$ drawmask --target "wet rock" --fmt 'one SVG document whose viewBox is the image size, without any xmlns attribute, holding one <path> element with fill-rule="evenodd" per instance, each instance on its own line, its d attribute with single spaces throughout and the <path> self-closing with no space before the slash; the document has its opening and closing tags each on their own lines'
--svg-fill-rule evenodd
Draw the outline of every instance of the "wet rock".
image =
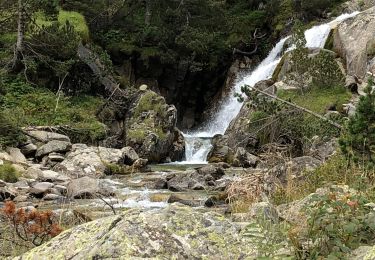
<svg viewBox="0 0 375 260">
<path fill-rule="evenodd" d="M 241 235 L 241 226 L 226 219 L 222 215 L 212 212 L 199 212 L 189 207 L 173 204 L 166 208 L 152 211 L 130 210 L 119 215 L 93 221 L 66 231 L 41 246 L 40 246 L 15 259 L 26 259 L 32 257 L 36 259 L 43 259 L 55 254 L 67 259 L 96 258 L 100 259 L 111 258 L 119 258 L 126 259 L 136 256 L 140 258 L 179 259 L 198 259 L 204 257 L 215 259 L 240 259 L 255 258 L 256 254 L 249 238 Z"/>
<path fill-rule="evenodd" d="M 215 181 L 222 177 L 224 174 L 224 170 L 220 167 L 212 165 L 208 165 L 196 170 L 188 170 L 184 172 L 178 172 L 168 179 L 167 183 L 170 190 L 175 191 L 197 190 L 210 189 L 215 189 Z"/>
<path fill-rule="evenodd" d="M 253 155 L 248 152 L 242 147 L 238 147 L 234 156 L 233 162 L 233 166 L 238 167 L 244 167 L 246 168 L 251 167 L 255 168 L 260 160 L 257 156 Z"/>
<path fill-rule="evenodd" d="M 177 194 L 172 194 L 169 198 L 167 202 L 170 203 L 175 203 L 177 202 L 182 204 L 185 205 L 192 207 L 196 207 L 201 206 L 201 203 L 198 201 L 191 199 L 183 198 L 185 197 Z"/>
<path fill-rule="evenodd" d="M 70 141 L 69 137 L 61 134 L 51 132 L 41 131 L 27 131 L 28 136 L 40 142 L 47 143 L 54 140 L 67 142 L 71 142 Z"/>
<path fill-rule="evenodd" d="M 38 158 L 40 158 L 51 153 L 56 152 L 67 152 L 71 150 L 72 144 L 69 142 L 63 141 L 53 140 L 51 141 L 50 141 L 46 144 L 39 147 L 37 151 L 35 156 Z"/>
<path fill-rule="evenodd" d="M 139 159 L 139 157 L 135 150 L 131 147 L 126 147 L 122 149 L 122 155 L 124 162 L 125 165 L 129 165 L 129 166 L 133 165 L 133 163 Z"/>
<path fill-rule="evenodd" d="M 234 153 L 232 149 L 227 145 L 227 136 L 217 135 L 212 139 L 212 148 L 208 155 L 208 161 L 211 163 L 218 163 L 223 162 L 228 163 L 232 163 Z"/>
</svg>

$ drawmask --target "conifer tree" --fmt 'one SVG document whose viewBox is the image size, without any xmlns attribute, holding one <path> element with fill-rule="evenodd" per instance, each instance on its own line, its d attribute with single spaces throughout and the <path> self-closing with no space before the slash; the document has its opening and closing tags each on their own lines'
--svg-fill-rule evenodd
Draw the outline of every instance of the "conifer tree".
<svg viewBox="0 0 375 260">
<path fill-rule="evenodd" d="M 365 91 L 366 95 L 361 97 L 356 109 L 356 112 L 354 116 L 350 118 L 347 126 L 347 130 L 340 140 L 341 149 L 348 158 L 356 163 L 365 163 L 368 167 L 373 168 L 375 165 L 375 95 L 373 78 L 371 78 Z"/>
</svg>

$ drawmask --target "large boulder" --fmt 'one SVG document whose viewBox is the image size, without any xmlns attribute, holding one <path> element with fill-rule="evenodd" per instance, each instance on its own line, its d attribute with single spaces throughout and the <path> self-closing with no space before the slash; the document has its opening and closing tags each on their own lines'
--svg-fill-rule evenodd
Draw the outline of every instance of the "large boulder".
<svg viewBox="0 0 375 260">
<path fill-rule="evenodd" d="M 168 188 L 173 191 L 200 190 L 215 189 L 216 184 L 216 180 L 220 179 L 220 178 L 225 174 L 223 168 L 219 167 L 221 166 L 208 165 L 196 170 L 188 170 L 184 172 L 178 172 L 173 175 L 169 177 L 167 184 Z"/>
<path fill-rule="evenodd" d="M 251 238 L 242 235 L 240 225 L 232 222 L 215 212 L 200 212 L 189 207 L 173 204 L 166 208 L 150 211 L 144 211 L 136 209 L 129 210 L 119 215 L 100 219 L 78 226 L 64 232 L 55 238 L 15 259 L 54 259 L 58 256 L 65 259 L 152 259 L 251 259 L 256 257 L 255 247 L 251 246 Z"/>
<path fill-rule="evenodd" d="M 256 167 L 258 163 L 260 160 L 258 157 L 248 152 L 242 147 L 238 147 L 234 156 L 233 162 L 233 166 L 238 167 L 246 167 L 244 168 L 252 167 Z"/>
<path fill-rule="evenodd" d="M 70 141 L 69 137 L 61 134 L 51 132 L 35 130 L 36 131 L 27 131 L 27 135 L 33 139 L 34 139 L 39 142 L 46 143 L 47 143 L 54 140 L 61 141 L 70 142 Z"/>
<path fill-rule="evenodd" d="M 84 144 L 74 144 L 70 153 L 67 154 L 65 160 L 55 166 L 54 170 L 58 172 L 64 173 L 72 178 L 76 178 L 86 176 L 103 176 L 108 164 L 121 164 L 123 159 L 123 153 L 124 153 L 121 149 L 117 149 L 101 147 L 90 147 Z"/>
<path fill-rule="evenodd" d="M 67 187 L 67 196 L 70 198 L 80 199 L 95 198 L 100 195 L 102 195 L 106 196 L 111 195 L 111 192 L 101 185 L 101 183 L 99 179 L 95 179 L 87 176 L 81 178 L 75 179 L 70 182 Z"/>
<path fill-rule="evenodd" d="M 126 145 L 133 147 L 140 156 L 147 159 L 151 162 L 159 163 L 170 159 L 177 160 L 183 159 L 184 153 L 184 144 L 181 132 L 176 128 L 177 116 L 177 111 L 175 107 L 167 104 L 163 97 L 152 91 L 146 91 L 141 93 L 141 94 L 132 110 L 132 114 L 128 121 L 126 129 Z"/>
<path fill-rule="evenodd" d="M 228 141 L 228 136 L 216 135 L 215 135 L 212 140 L 212 148 L 209 153 L 207 157 L 208 161 L 211 163 L 217 163 L 221 162 L 232 163 L 234 154 L 233 149 L 231 148 L 227 145 Z"/>
<path fill-rule="evenodd" d="M 341 23 L 334 32 L 334 45 L 335 49 L 345 61 L 347 74 L 364 78 L 367 70 L 368 58 L 374 55 L 375 41 L 374 34 L 375 36 L 375 6 L 365 11 L 350 19 L 348 19 Z"/>
<path fill-rule="evenodd" d="M 12 158 L 12 162 L 17 163 L 27 163 L 26 157 L 23 154 L 20 149 L 11 147 L 8 147 L 6 150 L 8 153 Z"/>
<path fill-rule="evenodd" d="M 35 156 L 38 158 L 40 158 L 51 153 L 56 152 L 67 152 L 71 149 L 72 145 L 70 142 L 64 141 L 52 140 L 38 148 Z"/>
</svg>

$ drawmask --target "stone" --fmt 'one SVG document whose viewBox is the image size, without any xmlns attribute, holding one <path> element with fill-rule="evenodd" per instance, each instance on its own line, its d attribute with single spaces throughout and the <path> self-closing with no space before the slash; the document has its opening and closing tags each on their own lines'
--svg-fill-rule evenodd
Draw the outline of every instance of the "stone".
<svg viewBox="0 0 375 260">
<path fill-rule="evenodd" d="M 56 200 L 63 198 L 62 196 L 55 194 L 49 193 L 51 194 L 46 194 L 43 198 L 43 200 L 47 201 L 51 201 Z"/>
<path fill-rule="evenodd" d="M 234 156 L 233 162 L 233 166 L 238 167 L 244 167 L 246 168 L 251 167 L 255 168 L 260 160 L 258 157 L 249 153 L 242 147 L 238 147 Z"/>
<path fill-rule="evenodd" d="M 51 141 L 50 141 L 46 144 L 38 148 L 38 149 L 35 156 L 38 158 L 40 158 L 51 153 L 56 152 L 67 152 L 71 150 L 72 144 L 69 142 L 63 141 L 53 140 Z"/>
<path fill-rule="evenodd" d="M 46 170 L 39 172 L 37 179 L 38 181 L 47 182 L 65 182 L 70 180 L 71 178 L 63 174 L 50 170 Z"/>
<path fill-rule="evenodd" d="M 28 190 L 30 187 L 28 182 L 24 180 L 20 180 L 18 181 L 12 185 L 18 189 L 23 190 Z"/>
<path fill-rule="evenodd" d="M 0 152 L 0 160 L 10 162 L 12 162 L 13 158 L 6 152 Z"/>
<path fill-rule="evenodd" d="M 62 173 L 68 176 L 73 178 L 77 178 L 85 176 L 93 176 L 98 177 L 105 176 L 106 164 L 121 164 L 122 160 L 123 152 L 119 149 L 108 148 L 102 147 L 89 147 L 84 144 L 74 144 L 71 151 L 67 155 L 64 161 L 56 165 L 53 169 L 58 172 Z"/>
<path fill-rule="evenodd" d="M 29 143 L 24 145 L 20 148 L 22 153 L 26 156 L 30 156 L 34 155 L 37 150 L 38 147 L 34 144 L 33 143 Z"/>
<path fill-rule="evenodd" d="M 108 196 L 113 194 L 106 188 L 101 185 L 99 180 L 86 176 L 84 177 L 72 180 L 67 186 L 67 197 L 69 198 L 82 199 L 95 198 L 99 195 Z"/>
<path fill-rule="evenodd" d="M 33 179 L 37 179 L 39 176 L 43 174 L 41 168 L 40 170 L 40 166 L 34 166 L 36 165 L 29 167 L 23 175 L 25 177 Z"/>
<path fill-rule="evenodd" d="M 12 187 L 6 186 L 4 187 L 0 187 L 0 202 L 8 200 L 13 200 L 17 195 L 17 190 Z"/>
<path fill-rule="evenodd" d="M 167 185 L 169 190 L 180 192 L 178 191 L 197 190 L 214 190 L 216 182 L 215 181 L 219 179 L 224 175 L 224 171 L 221 167 L 212 165 L 208 165 L 196 170 L 188 170 L 171 175 L 169 179 L 167 177 Z"/>
<path fill-rule="evenodd" d="M 139 157 L 135 150 L 131 147 L 125 147 L 121 149 L 122 153 L 123 162 L 125 165 L 129 165 L 129 166 L 133 165 L 133 163 L 139 159 Z"/>
<path fill-rule="evenodd" d="M 26 158 L 22 153 L 20 149 L 11 147 L 8 147 L 6 150 L 8 153 L 12 158 L 12 162 L 17 163 L 25 163 L 27 162 Z"/>
<path fill-rule="evenodd" d="M 40 246 L 14 259 L 43 259 L 48 258 L 52 255 L 67 259 L 127 259 L 131 258 L 166 259 L 198 259 L 202 258 L 219 259 L 249 259 L 256 258 L 255 247 L 251 247 L 251 238 L 242 235 L 240 225 L 232 222 L 216 212 L 204 212 L 193 210 L 192 208 L 175 203 L 164 209 L 145 211 L 135 209 L 127 211 L 118 215 L 99 219 L 70 229 Z"/>
<path fill-rule="evenodd" d="M 68 136 L 56 133 L 44 131 L 27 131 L 28 136 L 40 142 L 47 143 L 54 140 L 68 142 L 70 142 L 70 138 Z"/>
<path fill-rule="evenodd" d="M 334 30 L 334 48 L 345 61 L 347 73 L 348 75 L 357 76 L 363 79 L 365 76 L 367 70 L 368 46 L 373 42 L 375 33 L 375 6 L 367 10 L 350 19 L 348 19 L 339 24 L 336 30 Z"/>
<path fill-rule="evenodd" d="M 54 184 L 49 182 L 39 182 L 35 184 L 34 184 L 30 190 L 29 193 L 37 196 L 42 194 L 49 193 L 49 190 L 54 187 Z"/>
<path fill-rule="evenodd" d="M 207 157 L 208 162 L 213 163 L 218 163 L 223 162 L 228 163 L 232 163 L 232 159 L 234 154 L 232 149 L 227 145 L 227 136 L 217 135 L 215 135 L 212 140 L 212 148 Z"/>
<path fill-rule="evenodd" d="M 55 184 L 54 189 L 56 189 L 60 194 L 65 195 L 67 194 L 67 188 L 65 186 L 61 185 L 56 185 Z"/>
<path fill-rule="evenodd" d="M 140 86 L 139 89 L 139 90 L 145 92 L 143 91 L 147 91 L 148 87 L 148 86 L 144 84 Z"/>
<path fill-rule="evenodd" d="M 277 210 L 271 203 L 267 202 L 259 202 L 257 203 L 253 203 L 249 208 L 249 215 L 253 218 L 259 218 L 269 220 L 273 222 L 273 223 L 277 223 L 279 222 L 279 218 Z"/>
<path fill-rule="evenodd" d="M 339 147 L 338 142 L 339 141 L 335 138 L 331 140 L 327 141 L 322 140 L 317 136 L 312 138 L 312 144 L 308 152 L 308 155 L 313 157 L 323 162 L 330 158 L 333 154 L 334 155 Z"/>
<path fill-rule="evenodd" d="M 0 187 L 5 187 L 7 185 L 6 182 L 0 179 Z"/>
<path fill-rule="evenodd" d="M 167 203 L 182 203 L 180 204 L 186 205 L 192 207 L 196 207 L 201 206 L 201 205 L 200 201 L 195 200 L 191 198 L 188 198 L 188 196 L 185 196 L 177 194 L 172 194 L 168 199 Z"/>
<path fill-rule="evenodd" d="M 12 200 L 17 203 L 27 202 L 29 199 L 30 198 L 26 195 L 19 195 Z"/>
<path fill-rule="evenodd" d="M 294 158 L 289 161 L 288 162 L 279 164 L 272 168 L 268 173 L 269 174 L 273 176 L 278 178 L 281 182 L 281 183 L 286 184 L 289 178 L 290 179 L 298 179 L 303 177 L 303 174 L 310 171 L 310 172 L 314 170 L 322 164 L 322 161 L 319 160 L 310 156 L 301 156 L 303 157 L 298 157 Z"/>
<path fill-rule="evenodd" d="M 172 105 L 168 105 L 163 97 L 152 91 L 148 90 L 149 91 L 141 92 L 132 110 L 133 111 L 132 118 L 126 126 L 125 132 L 127 133 L 125 142 L 127 146 L 133 147 L 139 156 L 146 159 L 150 162 L 157 163 L 164 162 L 168 156 L 173 160 L 181 160 L 185 156 L 180 146 L 185 144 L 181 141 L 182 135 L 176 127 L 177 119 L 177 109 Z"/>
</svg>

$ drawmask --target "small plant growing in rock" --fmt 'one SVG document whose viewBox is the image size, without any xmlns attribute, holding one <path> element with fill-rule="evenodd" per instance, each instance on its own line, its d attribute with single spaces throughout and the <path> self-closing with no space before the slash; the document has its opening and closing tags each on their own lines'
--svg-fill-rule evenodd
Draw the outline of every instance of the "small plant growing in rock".
<svg viewBox="0 0 375 260">
<path fill-rule="evenodd" d="M 56 236 L 62 232 L 62 229 L 57 222 L 54 214 L 50 211 L 41 211 L 35 210 L 27 211 L 22 208 L 17 209 L 14 202 L 9 201 L 5 203 L 4 208 L 0 210 L 0 216 L 4 221 L 4 222 L 9 228 L 14 237 L 17 237 L 23 241 L 32 243 L 33 245 L 38 246 L 49 239 Z"/>
<path fill-rule="evenodd" d="M 0 165 L 0 179 L 6 182 L 13 183 L 17 182 L 18 180 L 19 173 L 17 171 L 11 164 L 3 164 L 5 165 Z"/>
</svg>

